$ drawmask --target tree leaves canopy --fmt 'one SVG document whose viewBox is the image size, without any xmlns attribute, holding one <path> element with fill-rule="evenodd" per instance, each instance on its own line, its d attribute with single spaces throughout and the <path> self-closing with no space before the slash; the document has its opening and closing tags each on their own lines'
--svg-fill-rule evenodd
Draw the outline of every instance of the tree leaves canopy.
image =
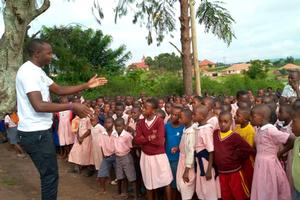
<svg viewBox="0 0 300 200">
<path fill-rule="evenodd" d="M 131 57 L 131 53 L 126 50 L 125 44 L 115 49 L 110 47 L 113 40 L 110 35 L 106 35 L 100 30 L 95 31 L 91 29 L 83 30 L 80 26 L 58 27 L 55 26 L 52 28 L 43 27 L 41 31 L 40 38 L 49 42 L 52 46 L 55 57 L 52 63 L 54 67 L 54 71 L 59 72 L 63 75 L 72 77 L 73 81 L 85 80 L 86 76 L 90 76 L 90 73 L 96 73 L 115 74 L 120 72 Z"/>
<path fill-rule="evenodd" d="M 199 20 L 199 23 L 204 25 L 205 29 L 205 32 L 211 32 L 226 43 L 228 45 L 231 43 L 233 38 L 235 38 L 235 35 L 232 29 L 232 24 L 236 22 L 235 21 L 231 16 L 226 8 L 222 7 L 224 3 L 221 1 L 217 1 L 211 2 L 207 0 L 202 0 L 197 10 L 196 15 Z"/>
</svg>

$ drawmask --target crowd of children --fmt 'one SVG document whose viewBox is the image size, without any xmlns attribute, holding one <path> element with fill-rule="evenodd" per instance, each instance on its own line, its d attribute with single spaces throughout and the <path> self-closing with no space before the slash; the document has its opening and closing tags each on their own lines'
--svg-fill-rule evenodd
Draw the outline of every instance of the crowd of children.
<svg viewBox="0 0 300 200">
<path fill-rule="evenodd" d="M 115 199 L 137 198 L 174 200 L 178 199 L 225 200 L 295 200 L 300 198 L 300 100 L 296 98 L 283 98 L 269 89 L 258 91 L 256 96 L 250 91 L 238 91 L 236 97 L 186 96 L 181 97 L 173 96 L 157 99 L 141 94 L 140 98 L 119 96 L 115 98 L 101 97 L 95 100 L 86 100 L 76 97 L 63 97 L 59 100 L 65 103 L 69 101 L 84 103 L 93 110 L 94 116 L 79 119 L 71 110 L 54 114 L 53 134 L 60 157 L 71 163 L 73 167 L 72 172 L 80 173 L 82 169 L 87 169 L 87 176 L 91 176 L 96 170 L 100 194 L 106 193 L 106 186 L 108 181 L 117 185 Z M 9 130 L 15 126 L 14 121 L 6 119 Z"/>
</svg>

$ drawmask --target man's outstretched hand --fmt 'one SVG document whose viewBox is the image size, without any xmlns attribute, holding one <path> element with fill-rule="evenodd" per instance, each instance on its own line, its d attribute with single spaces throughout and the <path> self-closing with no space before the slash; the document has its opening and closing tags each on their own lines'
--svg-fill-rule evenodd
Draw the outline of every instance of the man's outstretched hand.
<svg viewBox="0 0 300 200">
<path fill-rule="evenodd" d="M 87 83 L 87 85 L 88 89 L 89 89 L 105 85 L 108 82 L 106 78 L 104 77 L 98 77 L 98 75 L 96 75 L 92 77 Z"/>
</svg>

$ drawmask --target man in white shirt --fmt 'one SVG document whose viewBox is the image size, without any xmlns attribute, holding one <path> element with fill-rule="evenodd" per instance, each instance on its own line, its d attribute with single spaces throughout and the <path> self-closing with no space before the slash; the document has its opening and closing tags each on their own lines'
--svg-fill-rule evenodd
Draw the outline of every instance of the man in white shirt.
<svg viewBox="0 0 300 200">
<path fill-rule="evenodd" d="M 71 110 L 80 117 L 84 117 L 92 115 L 92 111 L 85 105 L 78 103 L 71 103 L 63 104 L 51 103 L 50 96 L 50 91 L 58 95 L 68 95 L 76 93 L 86 89 L 97 87 L 107 83 L 106 79 L 95 76 L 86 83 L 75 86 L 61 86 L 57 84 L 50 78 L 46 74 L 41 68 L 51 63 L 52 55 L 52 49 L 50 44 L 38 39 L 34 39 L 29 44 L 27 49 L 30 59 L 21 66 L 17 73 L 16 80 L 17 102 L 19 119 L 18 130 L 18 136 L 22 147 L 29 155 L 34 163 L 40 174 L 41 184 L 42 200 L 57 200 L 58 176 L 58 169 L 55 148 L 53 143 L 51 127 L 52 125 L 52 113 L 67 110 Z"/>
<path fill-rule="evenodd" d="M 287 100 L 288 99 L 292 97 L 300 98 L 300 72 L 299 70 L 295 70 L 293 71 L 289 71 L 288 79 L 288 83 L 284 88 L 281 96 Z"/>
</svg>

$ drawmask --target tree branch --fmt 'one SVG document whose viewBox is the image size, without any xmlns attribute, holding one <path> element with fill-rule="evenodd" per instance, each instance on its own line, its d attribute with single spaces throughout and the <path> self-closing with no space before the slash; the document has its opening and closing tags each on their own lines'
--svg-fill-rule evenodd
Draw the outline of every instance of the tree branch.
<svg viewBox="0 0 300 200">
<path fill-rule="evenodd" d="M 34 13 L 33 14 L 32 19 L 36 18 L 38 16 L 47 10 L 50 6 L 50 0 L 44 0 L 44 2 L 42 6 L 38 9 L 35 9 Z"/>
<path fill-rule="evenodd" d="M 183 54 L 180 50 L 174 43 L 170 42 L 169 42 L 181 55 L 182 57 L 183 55 Z"/>
</svg>

